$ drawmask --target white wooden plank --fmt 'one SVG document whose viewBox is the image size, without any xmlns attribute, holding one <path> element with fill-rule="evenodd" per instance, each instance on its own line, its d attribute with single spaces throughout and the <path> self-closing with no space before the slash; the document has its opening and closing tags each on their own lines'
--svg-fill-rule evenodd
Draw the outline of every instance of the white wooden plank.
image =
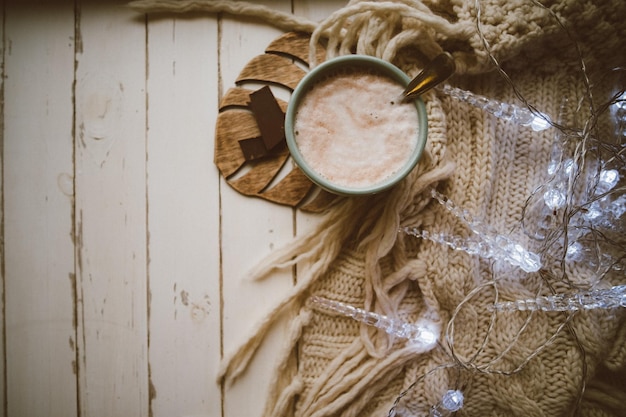
<svg viewBox="0 0 626 417">
<path fill-rule="evenodd" d="M 248 281 L 244 279 L 249 270 L 273 250 L 291 239 L 293 235 L 293 213 L 291 209 L 258 199 L 243 196 L 234 191 L 222 180 L 221 192 L 222 250 L 223 338 L 224 353 L 228 354 L 248 336 L 256 324 L 278 300 L 282 299 L 292 285 L 293 278 L 291 271 L 275 273 L 268 280 L 258 283 Z M 267 24 L 256 20 L 237 17 L 225 17 L 221 23 L 220 64 L 223 92 L 233 86 L 238 74 L 253 57 L 263 53 L 268 44 L 283 33 Z M 278 327 L 270 334 L 252 362 L 246 376 L 224 389 L 224 408 L 226 416 L 258 416 L 262 413 L 279 348 L 284 341 L 285 326 Z M 262 2 L 275 9 L 290 13 L 291 7 L 289 2 L 277 0 Z"/>
<path fill-rule="evenodd" d="M 146 166 L 145 21 L 124 6 L 125 0 L 113 2 L 82 1 L 77 23 L 80 33 L 80 50 L 77 55 L 76 114 L 76 189 L 77 271 L 79 307 L 79 389 L 81 416 L 148 416 L 147 322 L 146 235 Z"/>
<path fill-rule="evenodd" d="M 149 231 L 149 283 L 150 297 L 149 342 L 151 386 L 151 416 L 221 416 L 221 393 L 215 379 L 220 358 L 219 227 L 219 177 L 213 163 L 213 146 L 212 139 L 217 113 L 217 22 L 216 18 L 168 17 L 161 16 L 150 19 L 148 29 L 149 74 L 148 79 L 149 108 L 148 163 Z"/>
<path fill-rule="evenodd" d="M 75 358 L 74 299 L 73 295 L 74 247 L 72 240 L 72 218 L 73 188 L 72 91 L 74 60 L 74 10 L 72 1 L 57 1 L 54 5 L 14 0 L 6 3 L 6 25 L 4 131 L 4 233 L 5 263 L 7 412 L 11 416 L 77 416 Z"/>
<path fill-rule="evenodd" d="M 301 16 L 313 21 L 318 22 L 323 20 L 329 16 L 334 12 L 345 6 L 348 2 L 345 0 L 326 0 L 322 2 L 314 0 L 293 0 L 293 10 L 295 15 Z"/>
</svg>

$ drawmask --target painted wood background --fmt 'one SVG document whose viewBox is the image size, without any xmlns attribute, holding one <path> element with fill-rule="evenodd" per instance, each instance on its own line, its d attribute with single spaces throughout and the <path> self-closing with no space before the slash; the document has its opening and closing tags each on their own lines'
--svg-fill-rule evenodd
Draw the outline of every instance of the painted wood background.
<svg viewBox="0 0 626 417">
<path fill-rule="evenodd" d="M 213 162 L 214 129 L 220 95 L 232 86 L 243 66 L 282 32 L 256 20 L 223 15 L 140 15 L 124 7 L 125 1 L 46 1 L 4 0 L 2 11 L 2 89 L 1 206 L 2 342 L 0 346 L 0 415 L 11 417 L 259 416 L 281 336 L 280 328 L 272 334 L 246 376 L 232 387 L 219 386 L 215 377 L 221 358 L 241 342 L 257 322 L 295 281 L 288 271 L 258 284 L 242 279 L 247 271 L 271 251 L 316 223 L 316 217 L 237 194 L 221 179 Z M 267 0 L 266 5 L 318 21 L 343 5 L 343 1 Z"/>
</svg>

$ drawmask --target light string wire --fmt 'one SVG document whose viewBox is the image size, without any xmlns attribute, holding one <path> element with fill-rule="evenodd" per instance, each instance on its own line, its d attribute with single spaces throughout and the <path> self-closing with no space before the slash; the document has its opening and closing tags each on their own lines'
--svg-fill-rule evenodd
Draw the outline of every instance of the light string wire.
<svg viewBox="0 0 626 417">
<path fill-rule="evenodd" d="M 480 365 L 475 363 L 479 355 L 486 348 L 490 335 L 494 329 L 498 311 L 492 310 L 487 330 L 479 348 L 468 360 L 464 360 L 456 354 L 454 340 L 455 322 L 464 306 L 476 295 L 487 287 L 492 287 L 494 291 L 494 305 L 499 301 L 498 279 L 493 279 L 473 289 L 457 307 L 448 323 L 440 346 L 445 346 L 447 352 L 453 360 L 453 364 L 443 364 L 420 376 L 397 397 L 388 415 L 392 417 L 400 401 L 425 378 L 440 369 L 453 367 L 472 372 L 512 375 L 520 372 L 535 358 L 555 342 L 560 333 L 565 329 L 572 339 L 581 357 L 581 379 L 574 402 L 574 409 L 578 415 L 586 387 L 588 374 L 587 353 L 571 322 L 579 311 L 560 312 L 563 319 L 552 335 L 531 353 L 524 358 L 512 369 L 494 369 L 494 365 L 505 357 L 511 350 L 531 323 L 536 312 L 532 310 L 509 344 L 487 363 Z M 561 224 L 564 249 L 568 247 L 568 227 L 574 216 L 586 208 L 582 206 L 574 206 L 574 189 L 576 182 L 581 180 L 588 154 L 590 141 L 597 141 L 592 135 L 597 126 L 600 114 L 606 112 L 611 103 L 624 102 L 624 89 L 620 89 L 607 103 L 596 106 L 593 94 L 593 90 L 580 44 L 574 37 L 569 29 L 554 11 L 537 0 L 531 0 L 533 4 L 546 10 L 557 23 L 575 47 L 582 77 L 589 114 L 581 130 L 568 127 L 566 121 L 561 119 L 556 122 L 546 118 L 546 122 L 555 128 L 568 139 L 573 138 L 577 139 L 574 152 L 580 163 L 579 169 L 571 172 L 567 197 L 568 210 L 563 210 Z M 527 100 L 495 57 L 482 30 L 480 0 L 475 0 L 476 14 L 476 29 L 490 60 L 519 100 L 536 116 L 543 117 L 543 113 Z M 608 144 L 598 141 L 597 147 L 613 153 L 609 160 L 623 160 L 626 148 L 616 150 Z M 538 274 L 552 295 L 559 294 L 552 283 L 553 274 L 545 269 L 541 269 Z M 575 288 L 566 271 L 565 249 L 560 262 L 561 277 L 571 289 Z M 612 240 L 598 231 L 599 236 L 611 244 L 619 246 L 622 242 Z M 556 241 L 555 236 L 545 240 L 543 251 Z M 617 257 L 612 263 L 617 264 L 626 258 L 626 253 Z M 614 72 L 625 72 L 625 68 L 620 67 L 610 70 Z M 583 102 L 582 98 L 575 110 L 579 111 Z M 624 193 L 624 186 L 613 191 Z M 603 198 L 609 191 L 595 198 Z M 525 205 L 522 217 L 527 213 Z M 537 291 L 537 298 L 541 292 L 540 287 Z"/>
<path fill-rule="evenodd" d="M 565 313 L 566 317 L 564 321 L 559 325 L 549 338 L 542 343 L 533 351 L 528 355 L 520 360 L 513 368 L 505 369 L 494 369 L 493 367 L 498 361 L 502 360 L 505 356 L 516 344 L 531 323 L 536 312 L 530 312 L 530 313 L 509 344 L 497 355 L 486 363 L 481 365 L 475 363 L 479 355 L 484 352 L 495 327 L 498 314 L 495 310 L 491 311 L 489 324 L 481 344 L 479 347 L 468 360 L 464 360 L 458 356 L 455 350 L 454 337 L 456 327 L 455 323 L 465 305 L 470 303 L 468 302 L 486 288 L 491 287 L 494 289 L 494 300 L 497 302 L 499 295 L 498 284 L 498 280 L 494 279 L 478 286 L 468 293 L 466 297 L 462 300 L 454 311 L 446 327 L 446 331 L 444 337 L 445 345 L 448 349 L 449 354 L 460 368 L 469 371 L 474 371 L 486 374 L 496 374 L 508 376 L 516 374 L 522 371 L 534 358 L 538 356 L 546 349 L 551 346 L 562 331 L 571 321 L 574 317 L 576 312 Z"/>
<path fill-rule="evenodd" d="M 441 369 L 456 369 L 459 376 L 455 387 L 459 386 L 461 372 L 487 374 L 495 374 L 503 376 L 511 376 L 522 372 L 530 362 L 555 343 L 557 339 L 564 329 L 569 333 L 581 355 L 582 367 L 582 380 L 579 392 L 575 399 L 575 409 L 578 409 L 583 397 L 588 369 L 586 358 L 586 352 L 571 324 L 578 311 L 558 312 L 563 315 L 563 320 L 548 338 L 515 365 L 506 369 L 499 369 L 495 368 L 496 363 L 500 361 L 515 347 L 522 335 L 527 329 L 537 312 L 531 311 L 512 339 L 499 354 L 483 364 L 476 363 L 478 357 L 487 347 L 495 326 L 498 314 L 496 310 L 491 311 L 489 323 L 480 345 L 467 360 L 462 358 L 456 353 L 454 338 L 456 322 L 463 308 L 476 296 L 485 289 L 491 287 L 494 292 L 494 303 L 499 300 L 498 279 L 493 279 L 483 283 L 472 290 L 466 296 L 457 306 L 447 324 L 445 332 L 438 346 L 443 353 L 450 358 L 451 362 L 442 364 L 421 375 L 415 380 L 402 392 L 396 397 L 387 417 L 393 417 L 400 401 L 428 376 Z"/>
<path fill-rule="evenodd" d="M 577 406 L 581 402 L 586 386 L 587 373 L 586 352 L 570 322 L 574 316 L 574 313 L 570 313 L 552 336 L 527 357 L 511 372 L 497 371 L 489 369 L 491 365 L 507 354 L 530 323 L 533 313 L 531 313 L 510 344 L 484 368 L 472 366 L 478 372 L 492 372 L 509 375 L 519 372 L 523 369 L 536 357 L 550 345 L 565 326 L 575 340 L 583 360 L 582 378 L 576 401 Z M 475 0 L 476 12 L 476 29 L 490 60 L 518 98 L 531 112 L 540 117 L 542 113 L 526 99 L 500 64 L 492 52 L 489 44 L 482 30 L 480 0 Z M 469 363 L 463 363 L 454 351 L 454 322 L 464 303 L 463 301 L 455 311 L 446 329 L 446 338 L 450 352 L 458 365 L 467 368 L 478 356 L 480 352 L 486 345 L 488 336 L 491 332 L 495 323 L 497 312 L 493 312 L 483 345 L 474 355 Z M 584 83 L 590 102 L 592 101 L 591 89 L 585 63 L 579 43 L 575 40 L 569 30 L 552 10 L 536 0 L 530 0 L 536 5 L 547 10 L 565 32 L 576 48 L 584 79 Z M 566 130 L 562 125 L 556 125 L 552 120 L 545 120 L 561 131 Z M 498 298 L 497 286 L 495 280 L 491 283 L 496 291 L 496 303 Z M 469 298 L 476 292 L 480 291 L 480 287 L 468 294 Z M 556 292 L 548 281 L 547 284 L 552 292 Z M 540 270 L 540 276 L 544 278 L 544 273 Z M 590 109 L 593 115 L 593 105 L 590 105 Z"/>
<path fill-rule="evenodd" d="M 397 396 L 388 412 L 387 417 L 395 417 L 399 405 L 403 398 L 411 392 L 418 384 L 431 375 L 443 369 L 457 369 L 457 374 L 455 388 L 460 388 L 460 372 L 458 368 L 455 363 L 445 363 L 437 366 L 433 368 L 419 377 L 413 382 L 403 391 Z"/>
<path fill-rule="evenodd" d="M 583 79 L 585 94 L 584 98 L 588 103 L 589 116 L 581 129 L 570 128 L 561 117 L 558 123 L 546 120 L 564 136 L 566 141 L 577 138 L 573 152 L 574 156 L 573 160 L 577 167 L 571 171 L 567 185 L 566 202 L 566 209 L 562 211 L 561 228 L 553 231 L 544 241 L 542 252 L 548 252 L 559 240 L 563 238 L 563 252 L 560 262 L 561 279 L 572 289 L 576 287 L 567 274 L 565 264 L 565 251 L 569 246 L 569 238 L 568 229 L 576 215 L 587 210 L 589 206 L 610 194 L 624 193 L 626 187 L 622 186 L 592 197 L 590 201 L 585 201 L 577 206 L 574 201 L 580 181 L 584 179 L 584 173 L 590 161 L 589 153 L 593 151 L 595 158 L 599 160 L 603 151 L 610 153 L 607 163 L 617 162 L 623 166 L 625 162 L 626 147 L 612 146 L 592 134 L 598 129 L 600 115 L 607 112 L 611 104 L 618 103 L 624 103 L 624 89 L 622 88 L 612 96 L 610 100 L 598 106 L 595 102 L 593 92 L 593 85 L 589 77 L 586 64 L 580 44 L 574 37 L 569 29 L 554 11 L 537 0 L 531 0 L 533 4 L 546 10 L 565 33 L 575 48 Z M 490 60 L 518 98 L 533 112 L 542 115 L 534 106 L 527 101 L 491 51 L 489 43 L 485 37 L 482 30 L 480 1 L 476 0 L 476 26 L 481 40 Z M 626 243 L 608 236 L 590 224 L 588 228 L 591 235 L 595 239 L 596 253 L 601 253 L 600 243 L 604 242 L 621 251 L 612 262 L 612 266 L 617 266 L 626 256 Z M 626 69 L 622 67 L 617 67 L 610 70 L 611 72 L 624 74 Z M 521 217 L 523 224 L 526 216 L 526 206 Z M 583 99 L 581 99 L 576 112 L 580 109 Z"/>
<path fill-rule="evenodd" d="M 512 80 L 508 73 L 503 69 L 498 60 L 492 52 L 491 47 L 483 32 L 481 20 L 482 14 L 482 9 L 480 4 L 480 0 L 475 0 L 476 18 L 476 29 L 482 44 L 490 60 L 495 68 L 510 87 L 513 92 L 526 108 L 528 108 L 535 116 L 545 118 L 544 114 L 528 101 Z M 591 84 L 587 75 L 586 66 L 580 46 L 566 26 L 554 11 L 537 0 L 529 0 L 535 5 L 548 11 L 555 20 L 561 29 L 563 29 L 570 40 L 574 43 L 577 53 L 584 79 L 584 84 L 589 98 L 591 98 Z M 560 130 L 565 130 L 566 128 L 546 118 L 546 122 Z"/>
<path fill-rule="evenodd" d="M 577 139 L 574 151 L 581 166 L 573 172 L 568 183 L 567 208 L 561 212 L 561 229 L 544 241 L 544 250 L 548 249 L 550 245 L 562 238 L 564 242 L 563 247 L 565 251 L 569 238 L 567 231 L 568 225 L 576 215 L 588 207 L 575 205 L 574 194 L 576 184 L 581 180 L 587 154 L 594 150 L 599 156 L 602 151 L 612 154 L 611 159 L 624 160 L 624 149 L 617 151 L 609 145 L 594 140 L 593 133 L 598 127 L 599 115 L 607 110 L 611 102 L 596 107 L 593 90 L 580 44 L 575 40 L 571 32 L 554 11 L 536 0 L 528 0 L 537 6 L 547 10 L 575 45 L 580 65 L 587 102 L 582 99 L 578 104 L 578 110 L 586 103 L 590 116 L 581 129 L 570 128 L 565 121 L 561 122 L 547 121 L 564 134 L 566 140 Z M 475 0 L 476 14 L 476 28 L 489 58 L 503 78 L 508 83 L 519 100 L 536 116 L 541 116 L 541 112 L 533 105 L 527 101 L 493 54 L 482 30 L 480 0 Z M 564 320 L 553 336 L 544 345 L 544 350 L 550 341 L 554 340 L 559 332 L 566 328 L 574 339 L 583 358 L 583 386 L 578 400 L 580 404 L 587 373 L 585 357 L 586 353 L 570 322 L 576 313 L 562 313 Z M 439 368 L 456 366 L 473 371 L 494 372 L 492 368 L 497 361 L 512 349 L 512 344 L 485 366 L 474 364 L 480 353 L 475 353 L 468 362 L 460 359 L 453 364 L 443 365 Z M 543 269 L 538 272 L 552 294 L 558 294 L 553 284 L 555 277 L 553 273 Z M 286 17 L 282 27 L 291 28 L 299 24 L 309 30 L 316 27 L 312 23 Z M 450 347 L 453 357 L 457 357 L 454 348 L 454 325 L 449 323 L 446 332 L 446 345 Z M 566 282 L 570 289 L 574 289 L 577 285 L 569 279 L 565 266 L 565 252 L 561 259 L 560 280 Z M 504 374 L 521 371 L 530 361 L 540 353 L 540 348 L 512 370 L 500 370 Z M 603 235 L 602 231 L 594 231 L 593 237 L 599 239 L 595 246 L 600 246 L 600 239 L 617 246 L 623 243 Z M 238 10 L 225 8 L 222 12 L 228 12 L 238 14 L 266 12 L 266 9 L 253 10 L 253 8 Z M 180 8 L 183 2 L 170 1 L 136 2 L 136 4 L 145 3 L 152 5 L 167 2 L 166 6 Z M 493 316 L 488 327 L 488 332 L 481 344 L 482 351 L 487 344 L 488 336 L 493 330 L 496 312 Z M 327 30 L 323 31 L 324 35 L 330 34 L 333 39 L 339 38 L 339 25 L 329 28 L 336 31 Z M 531 312 L 513 342 L 515 342 L 530 323 L 534 313 Z M 467 299 L 456 309 L 451 322 L 455 321 Z M 613 96 L 613 101 L 619 101 L 623 94 L 623 90 Z M 188 3 L 207 7 L 206 2 L 197 1 Z M 617 73 L 625 73 L 625 68 L 616 68 L 610 71 Z M 490 283 L 497 289 L 498 281 L 494 279 Z M 416 382 L 401 396 L 406 396 L 409 390 L 416 386 Z M 615 262 L 620 262 L 626 255 L 620 255 Z M 389 47 L 389 53 L 398 51 L 398 49 Z M 214 4 L 232 4 L 229 2 L 215 2 Z M 272 20 L 277 25 L 275 15 L 271 14 Z M 624 192 L 623 186 L 616 192 Z M 449 331 L 452 331 L 452 337 L 448 338 Z M 594 144 L 598 149 L 592 149 Z M 433 49 L 436 44 L 433 40 Z M 603 196 L 595 196 L 599 199 Z"/>
<path fill-rule="evenodd" d="M 432 197 L 449 212 L 466 225 L 471 232 L 471 236 L 464 238 L 457 236 L 451 236 L 444 233 L 434 232 L 427 230 L 420 230 L 416 228 L 402 227 L 399 231 L 403 233 L 449 246 L 456 250 L 461 250 L 471 255 L 477 255 L 486 259 L 495 259 L 506 262 L 523 270 L 528 273 L 535 272 L 541 268 L 541 260 L 538 254 L 530 251 L 511 237 L 505 234 L 500 234 L 483 222 L 476 219 L 466 210 L 458 206 L 450 199 L 432 188 L 430 193 Z"/>
</svg>

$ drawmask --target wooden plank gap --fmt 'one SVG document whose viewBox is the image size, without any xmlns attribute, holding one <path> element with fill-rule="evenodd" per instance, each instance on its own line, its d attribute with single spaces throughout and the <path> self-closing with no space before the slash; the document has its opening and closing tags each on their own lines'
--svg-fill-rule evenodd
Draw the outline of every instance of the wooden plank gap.
<svg viewBox="0 0 626 417">
<path fill-rule="evenodd" d="M 146 344 L 148 352 L 146 356 L 147 366 L 148 417 L 154 417 L 154 400 L 157 394 L 153 379 L 152 367 L 149 354 L 151 347 L 151 325 L 152 321 L 151 310 L 152 297 L 151 284 L 151 270 L 150 266 L 151 256 L 150 225 L 150 198 L 149 175 L 149 137 L 150 119 L 149 96 L 150 58 L 150 45 L 149 41 L 150 37 L 150 20 L 146 13 L 144 16 L 145 40 L 145 47 L 144 51 L 145 63 L 145 78 L 144 82 L 145 100 L 145 124 L 146 128 L 144 132 L 145 152 L 145 247 L 146 254 L 145 255 L 146 265 L 145 269 L 146 277 L 146 304 L 147 314 L 146 318 L 147 324 L 146 339 Z"/>
<path fill-rule="evenodd" d="M 223 215 L 222 186 L 223 182 L 218 180 L 218 200 L 219 214 L 218 231 L 219 253 L 218 255 L 219 263 L 219 340 L 220 360 L 224 360 L 224 316 L 225 312 L 224 305 L 224 265 L 223 242 L 223 225 L 222 221 Z M 224 95 L 224 83 L 222 71 L 222 55 L 223 31 L 223 15 L 219 13 L 216 17 L 217 21 L 217 99 L 218 104 Z M 221 417 L 225 417 L 225 407 L 226 388 L 224 378 L 219 383 L 220 393 L 220 403 Z"/>
<path fill-rule="evenodd" d="M 8 413 L 8 389 L 7 362 L 6 305 L 6 286 L 5 247 L 5 219 L 4 214 L 5 210 L 4 189 L 4 165 L 5 161 L 4 142 L 5 123 L 4 119 L 5 97 L 5 89 L 6 69 L 5 65 L 7 44 L 6 39 L 6 6 L 5 1 L 2 1 L 1 18 L 2 26 L 1 31 L 2 41 L 2 51 L 0 57 L 0 72 L 1 76 L 0 85 L 0 237 L 0 274 L 1 284 L 0 293 L 1 335 L 0 347 L 1 351 L 1 382 L 0 393 L 1 397 L 0 406 L 3 417 L 7 417 Z"/>
<path fill-rule="evenodd" d="M 78 344 L 79 337 L 79 315 L 78 282 L 77 278 L 80 272 L 80 249 L 76 243 L 83 239 L 78 234 L 76 211 L 76 189 L 77 167 L 76 158 L 77 136 L 77 105 L 76 94 L 78 63 L 78 55 L 82 53 L 82 40 L 80 22 L 81 11 L 80 6 L 80 0 L 74 0 L 74 59 L 73 78 L 71 95 L 72 105 L 72 191 L 71 218 L 71 227 L 72 239 L 74 246 L 74 270 L 72 275 L 70 276 L 72 289 L 73 315 L 74 343 L 74 351 L 75 353 L 74 364 L 76 400 L 76 410 L 77 416 L 82 416 L 81 401 L 81 385 L 80 381 L 82 368 L 81 365 L 81 345 L 84 349 L 85 344 L 83 339 L 82 345 Z M 84 320 L 84 314 L 80 314 L 81 320 Z"/>
</svg>

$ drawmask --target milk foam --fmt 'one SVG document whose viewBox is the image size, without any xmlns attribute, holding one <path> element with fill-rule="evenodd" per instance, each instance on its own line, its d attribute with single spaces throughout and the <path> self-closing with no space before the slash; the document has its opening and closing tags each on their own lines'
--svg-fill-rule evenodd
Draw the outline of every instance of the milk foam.
<svg viewBox="0 0 626 417">
<path fill-rule="evenodd" d="M 294 127 L 296 142 L 302 156 L 312 169 L 336 185 L 355 188 L 375 185 L 390 177 L 407 163 L 416 146 L 419 127 L 417 111 L 414 103 L 392 103 L 391 98 L 399 96 L 403 90 L 402 86 L 386 76 L 362 71 L 351 71 L 334 75 L 319 82 L 305 95 L 297 110 Z"/>
</svg>

